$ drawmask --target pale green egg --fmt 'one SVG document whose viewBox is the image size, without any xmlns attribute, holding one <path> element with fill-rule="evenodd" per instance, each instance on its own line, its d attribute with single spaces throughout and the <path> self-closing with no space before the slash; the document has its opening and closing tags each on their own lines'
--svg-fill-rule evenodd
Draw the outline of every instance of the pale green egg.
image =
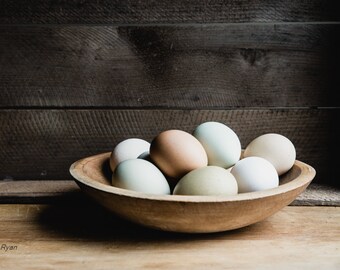
<svg viewBox="0 0 340 270">
<path fill-rule="evenodd" d="M 183 176 L 177 184 L 174 189 L 173 194 L 176 195 L 236 195 L 238 192 L 238 188 L 236 180 L 230 172 L 223 168 L 216 166 L 206 166 L 192 171 Z"/>
</svg>

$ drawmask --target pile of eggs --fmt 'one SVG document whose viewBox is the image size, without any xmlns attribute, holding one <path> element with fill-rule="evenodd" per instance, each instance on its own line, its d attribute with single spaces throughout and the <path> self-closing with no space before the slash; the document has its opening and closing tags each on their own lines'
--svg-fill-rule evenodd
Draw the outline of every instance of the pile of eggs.
<svg viewBox="0 0 340 270">
<path fill-rule="evenodd" d="M 279 185 L 279 176 L 291 169 L 295 162 L 296 152 L 293 143 L 283 135 L 272 133 L 261 135 L 249 143 L 242 154 L 241 144 L 237 135 L 233 130 L 223 123 L 210 121 L 202 123 L 196 127 L 192 134 L 181 130 L 174 129 L 161 132 L 150 143 L 142 139 L 136 138 L 130 138 L 122 141 L 116 145 L 110 156 L 110 167 L 112 171 L 112 186 L 150 194 L 199 195 L 234 195 L 241 193 L 264 190 L 274 188 Z"/>
</svg>

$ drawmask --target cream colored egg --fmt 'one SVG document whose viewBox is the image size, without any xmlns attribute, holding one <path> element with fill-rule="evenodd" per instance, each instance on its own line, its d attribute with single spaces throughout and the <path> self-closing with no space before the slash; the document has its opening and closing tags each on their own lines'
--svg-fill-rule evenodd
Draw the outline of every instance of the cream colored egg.
<svg viewBox="0 0 340 270">
<path fill-rule="evenodd" d="M 274 133 L 269 133 L 260 136 L 251 141 L 246 148 L 244 152 L 244 157 L 258 156 L 266 159 L 272 163 L 276 169 L 278 174 L 281 175 L 291 169 L 294 164 L 296 157 L 296 151 L 294 146 L 292 142 L 286 137 L 282 135 Z"/>
<path fill-rule="evenodd" d="M 267 160 L 263 158 L 259 157 L 247 157 L 237 162 L 232 169 L 231 173 L 235 178 L 237 182 L 238 186 L 238 192 L 241 193 L 257 191 L 265 190 L 277 187 L 279 184 L 279 178 L 276 170 L 274 166 Z"/>
<path fill-rule="evenodd" d="M 147 194 L 157 194 L 161 195 L 170 194 L 170 188 L 168 183 L 165 177 L 157 167 L 150 162 L 142 159 L 130 159 L 121 162 L 117 165 L 113 173 L 112 178 L 112 185 L 116 187 L 127 189 L 140 192 Z"/>
<path fill-rule="evenodd" d="M 193 134 L 200 142 L 203 146 L 207 154 L 208 158 L 208 164 L 210 165 L 219 166 L 224 168 L 228 168 L 232 166 L 240 159 L 241 153 L 241 144 L 239 139 L 236 133 L 230 128 L 224 124 L 217 122 L 212 121 L 203 123 L 196 127 Z"/>
<path fill-rule="evenodd" d="M 175 195 L 236 195 L 238 191 L 237 183 L 233 175 L 225 169 L 217 166 L 207 166 L 202 168 L 196 169 L 188 173 L 182 177 L 175 187 L 173 193 Z"/>
<path fill-rule="evenodd" d="M 136 138 L 130 138 L 124 140 L 117 144 L 111 154 L 110 159 L 110 167 L 113 172 L 115 168 L 120 162 L 121 162 L 125 160 L 138 158 L 141 154 L 148 152 L 150 147 L 150 143 L 142 139 Z"/>
</svg>

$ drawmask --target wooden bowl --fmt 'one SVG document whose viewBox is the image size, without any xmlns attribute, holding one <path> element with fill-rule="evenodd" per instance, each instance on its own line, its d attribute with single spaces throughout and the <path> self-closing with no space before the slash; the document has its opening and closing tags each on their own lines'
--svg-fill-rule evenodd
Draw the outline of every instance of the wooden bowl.
<svg viewBox="0 0 340 270">
<path fill-rule="evenodd" d="M 108 164 L 110 153 L 104 153 L 82 159 L 72 164 L 70 168 L 70 172 L 83 192 L 108 209 L 122 217 L 139 224 L 153 228 L 168 231 L 192 233 L 203 233 L 225 231 L 240 228 L 260 221 L 270 216 L 289 204 L 301 193 L 306 189 L 315 176 L 316 172 L 311 166 L 300 161 L 296 161 L 292 169 L 280 178 L 280 185 L 276 188 L 263 191 L 244 193 L 232 196 L 194 196 L 172 195 L 151 195 L 114 187 L 110 184 L 111 180 L 111 173 Z"/>
</svg>

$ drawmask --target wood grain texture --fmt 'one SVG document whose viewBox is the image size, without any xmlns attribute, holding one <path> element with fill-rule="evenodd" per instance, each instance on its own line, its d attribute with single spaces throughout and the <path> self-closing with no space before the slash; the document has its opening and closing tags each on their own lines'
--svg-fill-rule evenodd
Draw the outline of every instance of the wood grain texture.
<svg viewBox="0 0 340 270">
<path fill-rule="evenodd" d="M 114 268 L 123 269 L 186 269 L 194 267 L 196 269 L 236 269 L 272 269 L 274 260 L 276 269 L 338 269 L 340 265 L 338 253 L 340 240 L 339 235 L 340 207 L 286 207 L 273 216 L 264 221 L 242 229 L 219 234 L 192 235 L 161 232 L 143 228 L 120 219 L 92 204 L 88 203 L 84 205 L 77 204 L 64 206 L 42 205 L 0 205 L 0 243 L 17 248 L 13 250 L 0 250 L 0 265 L 2 269 L 24 268 L 29 269 L 79 269 L 110 269 Z"/>
<path fill-rule="evenodd" d="M 287 174 L 280 177 L 280 185 L 274 188 L 257 192 L 251 192 L 235 195 L 219 196 L 193 196 L 154 194 L 133 191 L 112 186 L 111 181 L 112 174 L 108 164 L 110 152 L 83 158 L 72 164 L 70 172 L 83 192 L 98 203 L 116 214 L 141 225 L 166 231 L 190 233 L 210 233 L 238 229 L 263 220 L 274 214 L 289 204 L 299 195 L 303 192 L 315 177 L 315 170 L 310 166 L 297 160 Z"/>
<path fill-rule="evenodd" d="M 171 26 L 144 27 L 66 26 L 55 27 L 47 26 L 0 26 L 0 108 L 31 107 L 60 107 L 153 108 L 197 108 L 256 107 L 318 107 L 339 106 L 339 100 L 336 96 L 337 88 L 340 83 L 338 64 L 340 60 L 340 25 L 307 25 L 227 25 Z"/>
<path fill-rule="evenodd" d="M 35 203 L 39 204 L 44 203 L 52 204 L 56 203 L 60 204 L 75 203 L 85 200 L 84 196 L 80 192 L 79 188 L 74 181 L 70 180 L 61 180 L 57 181 L 45 180 L 27 180 L 25 181 L 0 181 L 0 204 L 7 203 Z"/>
<path fill-rule="evenodd" d="M 16 203 L 21 204 L 19 203 L 52 204 L 85 204 L 88 199 L 82 192 L 74 180 L 60 180 L 56 181 L 46 180 L 25 180 L 23 181 L 18 180 L 14 181 L 0 181 L 0 204 L 9 203 L 11 204 Z M 316 184 L 312 182 L 303 193 L 298 196 L 290 205 L 297 206 L 340 206 L 340 189 L 335 187 L 331 187 L 328 185 Z"/>
<path fill-rule="evenodd" d="M 307 188 L 305 192 L 298 196 L 297 199 L 292 202 L 291 205 L 298 206 L 312 206 L 316 205 L 321 206 L 340 206 L 340 189 L 338 188 L 333 188 L 329 186 L 325 185 L 316 184 L 312 184 Z"/>
<path fill-rule="evenodd" d="M 209 0 L 199 1 L 189 0 L 183 1 L 179 0 L 171 1 L 140 1 L 136 0 L 124 1 L 115 1 L 104 0 L 99 2 L 94 0 L 55 1 L 33 0 L 26 1 L 22 0 L 13 1 L 9 0 L 4 0 L 0 2 L 0 23 L 13 24 L 38 24 L 47 23 L 51 24 L 76 23 L 94 24 L 103 23 L 117 24 L 174 23 L 200 23 L 225 22 L 229 23 L 260 22 L 299 22 L 322 21 L 339 21 L 339 10 L 336 1 L 315 0 L 305 1 L 290 1 L 243 0 L 237 1 L 233 0 L 221 1 L 213 1 Z"/>
<path fill-rule="evenodd" d="M 279 133 L 291 139 L 296 147 L 297 159 L 313 166 L 317 170 L 316 182 L 328 183 L 338 185 L 336 158 L 339 148 L 338 138 L 340 133 L 338 122 L 340 115 L 340 109 L 276 109 L 220 110 L 103 110 L 0 110 L 0 157 L 2 161 L 0 165 L 1 179 L 27 180 L 32 179 L 72 179 L 68 171 L 70 164 L 81 158 L 99 153 L 111 151 L 118 142 L 129 137 L 138 137 L 150 141 L 161 131 L 173 128 L 181 129 L 190 132 L 199 124 L 205 121 L 217 121 L 227 124 L 238 134 L 243 148 L 254 138 L 265 133 L 272 132 Z"/>
</svg>

